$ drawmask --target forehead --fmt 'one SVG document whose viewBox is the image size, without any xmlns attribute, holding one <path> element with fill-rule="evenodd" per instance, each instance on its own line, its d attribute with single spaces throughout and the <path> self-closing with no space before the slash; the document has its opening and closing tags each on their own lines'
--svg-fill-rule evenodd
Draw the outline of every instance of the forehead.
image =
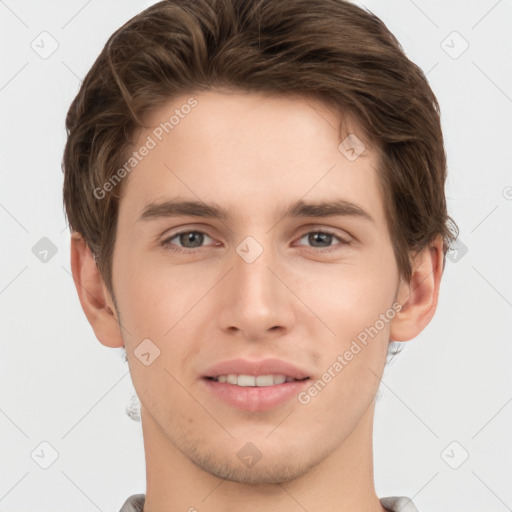
<svg viewBox="0 0 512 512">
<path fill-rule="evenodd" d="M 247 215 L 258 212 L 270 214 L 269 205 L 274 205 L 280 212 L 287 205 L 298 200 L 311 201 L 340 198 L 362 205 L 375 218 L 383 217 L 383 202 L 379 192 L 376 155 L 351 119 L 347 119 L 347 127 L 352 130 L 349 141 L 340 145 L 340 115 L 327 105 L 317 100 L 295 96 L 280 96 L 255 93 L 204 92 L 175 98 L 153 112 L 147 119 L 148 127 L 139 132 L 133 150 L 140 153 L 144 146 L 148 148 L 130 171 L 120 208 L 120 217 L 124 213 L 131 215 L 133 222 L 148 204 L 178 196 L 192 200 L 223 204 L 231 211 Z M 353 140 L 367 146 L 354 147 L 357 152 L 365 150 L 354 159 L 354 151 L 347 153 Z"/>
</svg>

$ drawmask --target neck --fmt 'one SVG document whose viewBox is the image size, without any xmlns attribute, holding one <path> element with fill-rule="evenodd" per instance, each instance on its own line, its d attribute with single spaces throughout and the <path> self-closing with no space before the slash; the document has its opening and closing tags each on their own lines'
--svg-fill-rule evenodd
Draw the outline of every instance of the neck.
<svg viewBox="0 0 512 512">
<path fill-rule="evenodd" d="M 269 484 L 255 484 L 242 483 L 219 478 L 207 472 L 191 461 L 171 443 L 141 404 L 141 410 L 146 463 L 147 490 L 144 512 L 200 512 L 204 510 L 211 512 L 254 512 L 258 511 L 289 512 L 301 509 L 310 512 L 385 512 L 375 492 L 373 466 L 373 419 L 375 402 L 372 402 L 354 430 L 335 450 L 325 455 L 320 462 L 298 477 L 287 481 Z"/>
</svg>

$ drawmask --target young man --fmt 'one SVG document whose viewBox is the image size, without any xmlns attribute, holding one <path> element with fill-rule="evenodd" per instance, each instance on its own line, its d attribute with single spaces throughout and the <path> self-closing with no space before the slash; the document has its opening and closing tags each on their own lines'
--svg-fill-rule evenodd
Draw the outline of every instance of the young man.
<svg viewBox="0 0 512 512">
<path fill-rule="evenodd" d="M 125 347 L 134 386 L 140 399 L 147 474 L 147 494 L 130 496 L 121 512 L 225 511 L 415 511 L 415 505 L 406 497 L 377 498 L 374 487 L 372 437 L 375 400 L 390 340 L 404 342 L 417 336 L 434 316 L 446 252 L 456 233 L 447 212 L 444 191 L 446 164 L 437 101 L 420 69 L 406 58 L 397 41 L 375 15 L 342 0 L 169 0 L 146 9 L 113 34 L 87 76 L 67 116 L 68 139 L 63 160 L 65 209 L 72 231 L 72 271 L 81 304 L 99 342 L 109 347 Z"/>
</svg>

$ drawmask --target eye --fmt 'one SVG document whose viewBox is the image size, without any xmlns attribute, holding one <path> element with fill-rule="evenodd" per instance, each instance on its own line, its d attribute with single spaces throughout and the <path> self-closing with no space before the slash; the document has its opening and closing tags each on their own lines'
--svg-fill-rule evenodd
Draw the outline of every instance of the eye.
<svg viewBox="0 0 512 512">
<path fill-rule="evenodd" d="M 161 245 L 169 250 L 180 253 L 190 253 L 202 247 L 206 239 L 214 240 L 204 232 L 195 230 L 186 230 L 174 234 L 163 241 Z M 322 252 L 327 253 L 339 250 L 341 246 L 350 245 L 349 241 L 343 239 L 330 230 L 322 229 L 324 230 L 309 231 L 304 233 L 299 240 L 307 239 L 307 242 L 313 244 L 312 249 L 318 249 Z M 337 239 L 339 243 L 333 246 L 332 243 L 333 239 Z M 176 245 L 175 238 L 180 245 Z"/>
<path fill-rule="evenodd" d="M 170 237 L 166 239 L 162 242 L 162 245 L 170 250 L 178 252 L 192 252 L 196 249 L 200 248 L 205 239 L 205 237 L 213 241 L 213 239 L 201 231 L 190 230 L 188 231 L 183 231 L 174 234 Z M 170 247 L 175 245 L 172 241 L 176 239 L 183 246 L 179 247 Z"/>
<path fill-rule="evenodd" d="M 331 252 L 340 249 L 339 245 L 340 246 L 349 245 L 350 242 L 341 238 L 333 232 L 329 230 L 325 230 L 310 231 L 303 234 L 299 240 L 307 239 L 308 242 L 314 244 L 321 244 L 319 245 L 313 245 L 313 248 L 322 250 L 320 252 Z M 339 242 L 338 246 L 334 246 L 330 245 L 332 242 L 333 238 L 338 240 Z"/>
</svg>

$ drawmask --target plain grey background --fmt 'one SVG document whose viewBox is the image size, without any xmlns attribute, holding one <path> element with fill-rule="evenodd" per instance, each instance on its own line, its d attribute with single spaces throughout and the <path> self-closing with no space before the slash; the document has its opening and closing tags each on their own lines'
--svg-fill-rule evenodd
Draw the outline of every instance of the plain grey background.
<svg viewBox="0 0 512 512">
<path fill-rule="evenodd" d="M 96 339 L 82 311 L 70 273 L 68 228 L 63 214 L 61 158 L 65 140 L 64 118 L 79 85 L 111 33 L 129 18 L 155 2 L 137 0 L 48 2 L 0 0 L 0 173 L 0 227 L 2 238 L 0 282 L 0 511 L 64 512 L 118 511 L 128 495 L 145 491 L 145 464 L 140 424 L 125 413 L 134 391 L 120 350 L 104 348 Z M 374 441 L 376 494 L 411 496 L 421 512 L 512 510 L 512 338 L 512 170 L 510 152 L 512 144 L 512 0 L 450 1 L 374 0 L 359 2 L 381 17 L 402 44 L 408 56 L 424 70 L 441 105 L 449 174 L 446 189 L 449 211 L 460 227 L 459 244 L 447 260 L 436 317 L 418 338 L 404 344 L 404 350 L 389 363 L 382 380 L 376 412 Z"/>
</svg>

